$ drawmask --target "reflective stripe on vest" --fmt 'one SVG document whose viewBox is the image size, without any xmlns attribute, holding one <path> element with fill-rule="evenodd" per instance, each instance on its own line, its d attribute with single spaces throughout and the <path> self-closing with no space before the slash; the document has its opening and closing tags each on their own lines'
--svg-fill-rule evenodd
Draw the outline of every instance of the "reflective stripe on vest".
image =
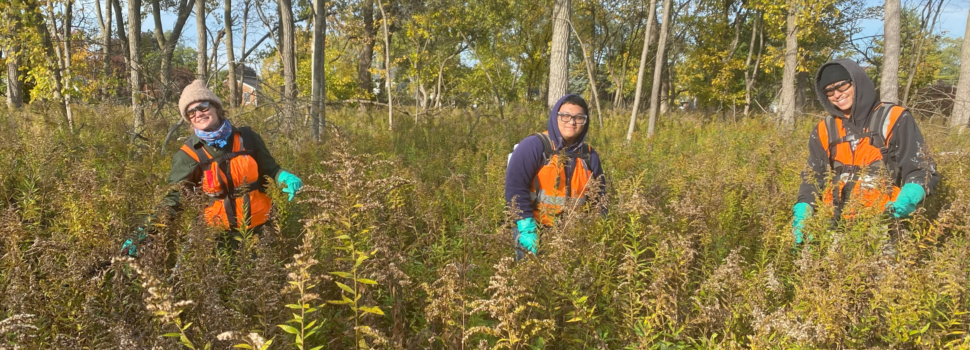
<svg viewBox="0 0 970 350">
<path fill-rule="evenodd" d="M 572 205 L 579 206 L 585 203 L 587 187 L 592 174 L 587 163 L 579 157 L 570 157 L 567 161 L 575 163 L 571 179 L 566 179 L 565 163 L 559 161 L 560 154 L 555 154 L 545 160 L 544 164 L 539 170 L 533 180 L 530 189 L 530 198 L 534 207 L 533 215 L 537 222 L 547 225 L 553 225 L 555 216 L 561 213 L 566 205 Z M 591 152 L 591 148 L 587 145 L 583 145 L 587 151 Z"/>
<path fill-rule="evenodd" d="M 535 203 L 540 203 L 548 205 L 561 206 L 566 205 L 567 199 L 570 197 L 560 196 L 555 196 L 547 194 L 545 190 L 540 189 L 538 193 L 534 192 L 530 192 L 530 200 Z M 585 203 L 585 195 L 577 198 L 577 205 L 580 206 Z"/>
<path fill-rule="evenodd" d="M 241 133 L 237 131 L 234 135 L 232 152 L 219 157 L 213 157 L 202 147 L 195 149 L 186 144 L 180 149 L 198 162 L 202 172 L 200 186 L 203 192 L 213 198 L 210 204 L 204 211 L 207 223 L 211 226 L 226 230 L 245 228 L 251 229 L 265 223 L 268 219 L 272 201 L 263 191 L 262 185 L 254 155 L 255 150 L 246 150 Z M 240 188 L 250 189 L 239 195 L 236 190 Z"/>
<path fill-rule="evenodd" d="M 886 165 L 887 161 L 883 157 L 884 150 L 872 143 L 881 143 L 882 148 L 887 147 L 893 131 L 893 126 L 906 108 L 892 105 L 880 125 L 871 125 L 878 130 L 870 131 L 868 125 L 862 134 L 849 137 L 842 117 L 822 120 L 817 126 L 819 141 L 827 153 L 831 168 L 835 174 L 830 190 L 823 192 L 823 201 L 834 205 L 836 209 L 836 216 L 849 218 L 857 215 L 856 210 L 850 208 L 847 212 L 842 213 L 843 205 L 854 197 L 863 207 L 881 209 L 899 193 L 899 187 L 894 184 Z M 882 111 L 879 105 L 869 118 L 877 118 Z M 834 143 L 830 145 L 830 139 L 838 139 Z M 829 130 L 829 125 L 834 125 L 835 130 Z M 882 143 L 873 137 L 883 138 Z"/>
</svg>

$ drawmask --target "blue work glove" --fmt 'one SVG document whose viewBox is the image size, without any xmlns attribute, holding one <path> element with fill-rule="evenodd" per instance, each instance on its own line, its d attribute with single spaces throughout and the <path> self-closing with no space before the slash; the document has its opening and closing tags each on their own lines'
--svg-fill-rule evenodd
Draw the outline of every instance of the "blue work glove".
<svg viewBox="0 0 970 350">
<path fill-rule="evenodd" d="M 812 215 L 812 207 L 807 203 L 796 203 L 793 208 L 793 215 L 792 232 L 794 236 L 796 245 L 803 243 L 803 235 L 802 231 L 804 228 L 806 220 Z"/>
<path fill-rule="evenodd" d="M 925 191 L 921 185 L 913 183 L 906 183 L 901 189 L 895 201 L 887 203 L 887 206 L 891 206 L 891 210 L 894 218 L 902 218 L 908 216 L 914 212 L 918 203 L 925 197 Z"/>
<path fill-rule="evenodd" d="M 281 190 L 289 195 L 288 201 L 292 201 L 294 197 L 296 192 L 303 186 L 302 180 L 296 176 L 286 171 L 281 171 L 278 177 L 278 183 L 282 185 L 286 185 L 287 186 Z"/>
<path fill-rule="evenodd" d="M 137 245 L 143 242 L 148 236 L 147 232 L 144 227 L 138 227 L 135 231 L 132 238 L 127 239 L 124 243 L 121 250 L 121 254 L 133 257 L 138 257 Z"/>
<path fill-rule="evenodd" d="M 537 243 L 538 239 L 536 231 L 537 228 L 535 220 L 531 217 L 527 218 L 521 219 L 516 222 L 519 233 L 518 242 L 526 249 L 535 254 L 537 254 Z"/>
</svg>

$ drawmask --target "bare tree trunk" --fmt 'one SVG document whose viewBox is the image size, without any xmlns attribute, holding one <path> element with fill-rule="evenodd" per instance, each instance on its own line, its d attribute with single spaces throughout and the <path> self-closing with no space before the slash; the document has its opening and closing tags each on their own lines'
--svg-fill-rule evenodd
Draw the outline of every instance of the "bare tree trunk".
<svg viewBox="0 0 970 350">
<path fill-rule="evenodd" d="M 429 102 L 431 97 L 427 89 L 423 83 L 419 87 L 419 95 L 421 111 L 426 112 L 429 106 Z"/>
<path fill-rule="evenodd" d="M 645 29 L 645 33 L 636 87 L 628 132 L 626 137 L 627 143 L 631 140 L 635 126 L 636 118 L 639 109 L 645 73 L 647 63 L 647 59 L 650 43 L 651 45 L 653 23 L 655 19 L 656 5 L 656 0 L 651 0 L 648 9 L 648 21 Z"/>
<path fill-rule="evenodd" d="M 245 54 L 246 50 L 247 39 L 248 29 L 248 23 L 249 13 L 251 5 L 251 0 L 244 0 L 243 5 L 244 5 L 242 26 L 241 53 Z M 244 56 L 240 58 L 240 62 L 245 61 L 246 57 Z"/>
<path fill-rule="evenodd" d="M 443 91 L 443 72 L 445 64 L 447 59 L 439 63 L 439 68 L 437 78 L 437 82 L 433 91 L 434 95 L 432 106 L 434 108 L 441 108 L 441 95 Z"/>
<path fill-rule="evenodd" d="M 229 105 L 234 108 L 239 106 L 239 85 L 236 73 L 236 65 L 234 52 L 233 31 L 232 6 L 232 0 L 224 0 L 225 39 L 227 60 L 228 62 L 228 75 L 227 80 L 229 83 Z"/>
<path fill-rule="evenodd" d="M 376 32 L 374 26 L 373 0 L 363 0 L 361 14 L 362 12 L 363 31 L 362 46 L 358 58 L 358 83 L 361 90 L 368 94 L 373 93 L 372 80 L 370 70 L 373 59 L 373 51 L 375 43 L 375 38 Z"/>
<path fill-rule="evenodd" d="M 613 102 L 613 109 L 622 108 L 624 103 L 623 96 L 623 92 L 625 80 L 625 77 L 627 66 L 624 64 L 620 69 L 619 75 L 613 78 L 616 88 L 614 93 Z"/>
<path fill-rule="evenodd" d="M 23 106 L 23 95 L 22 84 L 19 77 L 20 50 L 19 46 L 15 45 L 7 52 L 7 61 L 6 68 L 7 74 L 6 78 L 7 94 L 7 105 L 9 108 L 18 109 Z"/>
<path fill-rule="evenodd" d="M 64 74 L 66 73 L 63 48 L 66 48 L 59 45 L 54 45 L 55 36 L 62 33 L 58 33 L 57 23 L 53 10 L 53 6 L 48 6 L 46 14 L 47 16 L 46 20 L 42 18 L 37 18 L 38 25 L 42 30 L 43 43 L 50 60 L 54 61 L 52 69 L 54 78 L 53 98 L 61 104 L 61 112 L 63 113 L 64 119 L 62 126 L 66 127 L 69 132 L 73 132 L 72 117 L 68 109 L 68 102 L 65 98 L 63 93 L 64 89 Z"/>
<path fill-rule="evenodd" d="M 908 105 L 909 103 L 910 92 L 913 81 L 918 72 L 919 64 L 923 58 L 924 46 L 926 40 L 932 36 L 940 11 L 944 1 L 940 0 L 932 20 L 928 32 L 925 27 L 921 28 L 922 35 L 918 39 L 918 43 L 916 46 L 916 55 L 912 57 L 912 58 L 908 72 L 907 82 L 904 91 L 902 102 L 903 105 Z M 927 5 L 931 12 L 932 0 Z"/>
<path fill-rule="evenodd" d="M 141 72 L 142 68 L 141 63 L 140 49 L 141 27 L 141 0 L 128 0 L 128 16 L 129 20 L 128 31 L 130 58 L 130 80 L 133 120 L 133 132 L 132 139 L 135 140 L 144 127 L 144 119 L 143 110 L 141 104 Z"/>
<path fill-rule="evenodd" d="M 9 40 L 10 45 L 4 49 L 7 57 L 6 62 L 6 79 L 7 93 L 6 100 L 8 108 L 17 109 L 22 108 L 23 104 L 23 88 L 20 80 L 19 69 L 21 58 L 21 48 L 19 44 L 19 40 Z M 12 8 L 6 15 L 5 19 L 8 23 L 12 23 L 13 32 L 16 33 L 20 31 L 21 25 L 19 17 L 19 13 L 14 13 Z"/>
<path fill-rule="evenodd" d="M 743 114 L 745 116 L 749 115 L 753 98 L 751 90 L 753 89 L 756 79 L 764 45 L 763 34 L 763 28 L 759 28 L 759 25 L 762 20 L 763 15 L 759 14 L 755 21 L 752 30 L 752 38 L 749 47 L 749 51 L 745 66 L 751 68 L 745 70 L 745 106 Z M 750 64 L 756 36 L 759 38 L 758 49 L 758 53 L 755 60 L 754 67 Z"/>
<path fill-rule="evenodd" d="M 212 79 L 215 79 L 217 77 L 218 67 L 217 67 L 219 47 L 223 40 L 225 35 L 225 30 L 221 27 L 216 34 L 215 39 L 211 42 L 212 46 L 211 52 L 207 60 L 209 66 L 206 69 L 207 72 L 212 72 Z M 211 37 L 211 31 L 209 34 Z"/>
<path fill-rule="evenodd" d="M 672 18 L 671 12 L 672 0 L 664 0 L 663 5 L 663 14 L 664 18 L 662 23 L 658 40 L 658 46 L 656 54 L 652 85 L 651 100 L 649 115 L 647 137 L 650 138 L 654 134 L 657 115 L 659 110 L 659 95 L 661 74 L 665 63 L 663 55 L 665 51 L 669 27 L 670 22 Z"/>
<path fill-rule="evenodd" d="M 325 110 L 326 87 L 325 82 L 325 39 L 326 17 L 326 0 L 315 0 L 314 5 L 314 11 L 315 15 L 314 20 L 312 70 L 312 85 L 311 89 L 312 101 L 311 114 L 312 112 L 312 128 L 311 133 L 315 141 L 320 142 L 324 133 L 324 129 L 326 117 Z"/>
<path fill-rule="evenodd" d="M 458 50 L 454 53 L 443 60 L 439 64 L 439 68 L 437 78 L 437 83 L 434 92 L 435 96 L 434 97 L 433 108 L 441 108 L 441 96 L 443 93 L 443 80 L 444 68 L 447 62 L 464 51 L 465 47 L 464 46 Z"/>
<path fill-rule="evenodd" d="M 126 28 L 124 18 L 124 14 L 120 5 L 120 0 L 105 0 L 111 3 L 111 5 L 114 10 L 117 24 L 116 25 L 117 33 L 121 46 L 126 66 L 130 67 L 130 56 L 129 39 L 126 33 Z"/>
<path fill-rule="evenodd" d="M 618 86 L 616 95 L 614 97 L 614 109 L 621 109 L 625 107 L 625 97 L 624 92 L 626 79 L 626 75 L 632 55 L 624 54 L 621 63 L 621 70 L 617 85 Z M 628 38 L 629 42 L 625 45 L 625 49 L 620 52 L 631 50 L 636 39 L 640 37 L 639 35 L 640 31 L 643 27 L 640 23 L 636 23 L 633 30 Z"/>
<path fill-rule="evenodd" d="M 797 67 L 797 52 L 798 48 L 797 35 L 797 0 L 787 0 L 787 24 L 786 33 L 785 60 L 783 74 L 781 98 L 780 104 L 781 112 L 781 116 L 780 121 L 782 125 L 789 128 L 794 126 L 795 112 L 795 91 Z"/>
<path fill-rule="evenodd" d="M 288 122 L 292 122 L 295 117 L 295 105 L 297 93 L 296 89 L 295 50 L 295 33 L 293 12 L 291 0 L 279 0 L 279 9 L 281 14 L 280 18 L 282 35 L 281 36 L 281 49 L 284 78 L 284 101 L 283 116 Z"/>
<path fill-rule="evenodd" d="M 101 77 L 101 94 L 105 97 L 109 94 L 108 79 L 112 74 L 110 62 L 111 54 L 111 34 L 112 26 L 111 22 L 112 18 L 112 8 L 110 0 L 105 0 L 105 10 L 103 15 L 101 8 L 100 0 L 95 0 L 95 5 L 98 22 L 101 33 L 103 59 Z"/>
<path fill-rule="evenodd" d="M 206 15 L 205 10 L 205 0 L 195 0 L 195 10 L 197 34 L 197 79 L 204 81 L 207 81 L 207 28 L 205 20 Z"/>
<path fill-rule="evenodd" d="M 553 15 L 553 24 L 551 48 L 550 67 L 547 105 L 551 109 L 559 99 L 566 94 L 568 87 L 568 58 L 569 52 L 568 48 L 569 34 L 570 0 L 554 0 Z"/>
<path fill-rule="evenodd" d="M 595 80 L 591 63 L 584 44 L 578 33 L 575 30 L 570 20 L 569 23 L 569 27 L 579 42 L 584 59 L 585 66 L 587 71 L 590 88 L 591 92 L 591 96 L 595 102 L 595 103 L 599 126 L 602 127 L 603 123 L 602 115 Z"/>
<path fill-rule="evenodd" d="M 882 68 L 882 75 L 880 85 L 880 100 L 887 102 L 898 103 L 898 73 L 900 65 L 900 0 L 886 0 L 884 7 L 884 52 Z"/>
<path fill-rule="evenodd" d="M 115 15 L 116 22 L 115 26 L 116 30 L 116 34 L 119 39 L 118 41 L 120 44 L 121 52 L 125 65 L 125 72 L 129 72 L 131 67 L 130 56 L 129 39 L 126 33 L 127 29 L 124 17 L 124 12 L 120 4 L 120 0 L 105 0 L 110 3 Z M 125 103 L 130 103 L 130 95 L 126 96 L 126 91 L 119 87 L 116 92 L 116 99 Z"/>
<path fill-rule="evenodd" d="M 171 64 L 174 54 L 174 50 L 178 42 L 183 31 L 184 25 L 192 11 L 192 6 L 189 0 L 180 0 L 177 8 L 178 12 L 176 21 L 170 33 L 170 37 L 166 38 L 164 32 L 161 16 L 161 12 L 159 0 L 152 0 L 152 15 L 155 23 L 154 36 L 162 52 L 160 64 L 159 80 L 161 84 L 161 97 L 159 100 L 159 108 L 168 101 L 172 90 L 171 72 L 172 68 Z"/>
<path fill-rule="evenodd" d="M 965 130 L 970 122 L 970 21 L 968 21 L 963 40 L 960 61 L 960 68 L 958 82 L 955 95 L 952 115 L 949 120 L 949 127 L 959 127 Z"/>
<path fill-rule="evenodd" d="M 384 39 L 385 45 L 384 49 L 385 57 L 385 79 L 387 92 L 388 106 L 389 130 L 393 130 L 393 123 L 392 82 L 391 70 L 390 47 L 390 40 L 388 30 L 388 18 L 382 3 L 380 1 L 378 4 L 382 17 L 381 21 L 384 33 Z"/>
<path fill-rule="evenodd" d="M 669 89 L 670 81 L 666 78 L 668 69 L 665 69 L 662 78 L 660 93 L 660 102 L 659 111 L 660 115 L 666 115 L 669 110 L 669 105 L 668 101 L 669 95 Z"/>
<path fill-rule="evenodd" d="M 63 27 L 64 51 L 62 56 L 63 68 L 63 76 L 65 90 L 72 90 L 73 85 L 71 73 L 72 59 L 72 44 L 72 24 L 73 18 L 74 0 L 67 0 L 65 7 L 65 21 Z M 74 117 L 71 102 L 71 93 L 64 93 L 63 100 L 69 132 L 73 133 L 75 129 L 74 124 Z"/>
<path fill-rule="evenodd" d="M 660 115 L 667 115 L 669 108 L 670 90 L 672 78 L 671 77 L 671 72 L 673 69 L 669 64 L 668 54 L 670 50 L 669 46 L 665 45 L 665 50 L 664 48 L 662 59 L 664 63 L 664 68 L 662 69 L 661 82 L 659 106 L 659 111 Z"/>
</svg>

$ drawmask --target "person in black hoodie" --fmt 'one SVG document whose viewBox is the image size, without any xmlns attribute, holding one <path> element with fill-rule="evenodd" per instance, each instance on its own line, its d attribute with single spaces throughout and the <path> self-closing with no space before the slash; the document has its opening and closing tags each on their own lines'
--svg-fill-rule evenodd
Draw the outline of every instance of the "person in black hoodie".
<svg viewBox="0 0 970 350">
<path fill-rule="evenodd" d="M 513 237 L 516 243 L 516 258 L 521 259 L 526 251 L 536 254 L 538 245 L 537 225 L 552 226 L 565 205 L 577 205 L 585 201 L 586 193 L 595 192 L 601 195 L 605 193 L 605 180 L 598 153 L 585 143 L 589 128 L 588 104 L 581 96 L 570 94 L 562 97 L 549 112 L 546 132 L 533 134 L 521 141 L 514 149 L 509 158 L 505 184 L 505 198 L 507 205 L 520 214 L 513 229 Z M 591 188 L 591 179 L 597 179 L 598 187 Z"/>
<path fill-rule="evenodd" d="M 837 59 L 821 65 L 814 80 L 819 101 L 830 115 L 813 129 L 808 142 L 809 154 L 806 171 L 802 173 L 802 183 L 799 189 L 797 201 L 793 208 L 793 233 L 796 245 L 803 242 L 802 232 L 807 218 L 812 215 L 817 198 L 834 204 L 836 220 L 854 215 L 854 210 L 843 206 L 851 198 L 866 207 L 884 208 L 895 218 L 906 217 L 916 210 L 916 205 L 932 192 L 940 178 L 931 159 L 927 155 L 928 147 L 911 113 L 903 107 L 879 101 L 873 82 L 859 64 L 847 59 Z M 827 191 L 821 192 L 825 187 L 826 174 L 831 169 L 835 175 Z"/>
</svg>

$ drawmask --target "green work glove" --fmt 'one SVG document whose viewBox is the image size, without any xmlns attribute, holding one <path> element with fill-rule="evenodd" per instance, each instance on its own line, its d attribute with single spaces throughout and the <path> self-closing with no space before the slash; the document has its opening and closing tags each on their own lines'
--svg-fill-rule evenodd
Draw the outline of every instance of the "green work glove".
<svg viewBox="0 0 970 350">
<path fill-rule="evenodd" d="M 805 221 L 812 215 L 812 207 L 807 203 L 796 203 L 793 208 L 793 215 L 792 232 L 794 236 L 796 245 L 803 243 L 803 236 L 802 231 L 805 225 Z"/>
<path fill-rule="evenodd" d="M 296 192 L 303 186 L 302 180 L 296 176 L 286 171 L 281 171 L 278 177 L 278 183 L 282 185 L 286 185 L 287 186 L 281 190 L 289 195 L 288 201 L 292 201 L 294 197 Z"/>
<path fill-rule="evenodd" d="M 895 201 L 887 204 L 887 206 L 891 206 L 893 216 L 896 218 L 900 218 L 907 217 L 915 211 L 917 205 L 925 196 L 925 191 L 921 185 L 913 183 L 906 183 L 901 189 Z"/>
<path fill-rule="evenodd" d="M 148 236 L 147 232 L 144 227 L 139 226 L 132 235 L 133 237 L 126 240 L 123 245 L 121 251 L 122 254 L 132 257 L 138 257 L 137 245 L 143 242 Z"/>
<path fill-rule="evenodd" d="M 517 220 L 517 226 L 519 233 L 518 242 L 526 249 L 535 254 L 537 254 L 537 243 L 538 239 L 536 231 L 536 221 L 531 217 Z"/>
</svg>

